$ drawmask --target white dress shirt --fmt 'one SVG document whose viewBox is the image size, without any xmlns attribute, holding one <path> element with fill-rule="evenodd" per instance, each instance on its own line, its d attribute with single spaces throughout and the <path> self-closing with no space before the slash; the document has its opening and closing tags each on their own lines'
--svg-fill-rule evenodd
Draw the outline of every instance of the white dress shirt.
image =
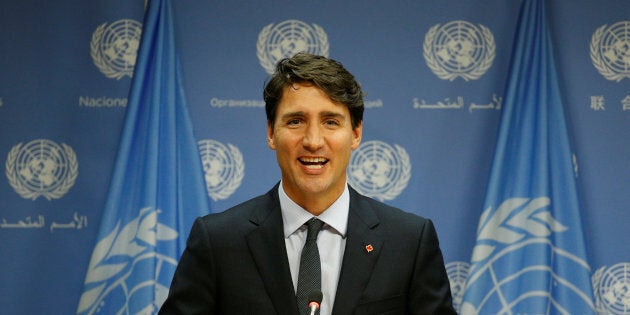
<svg viewBox="0 0 630 315">
<path fill-rule="evenodd" d="M 349 206 L 350 199 L 348 186 L 345 184 L 345 189 L 341 196 L 327 209 L 317 217 L 325 223 L 317 238 L 317 243 L 320 255 L 322 278 L 322 288 L 323 298 L 320 310 L 320 315 L 330 315 L 333 307 L 345 247 Z M 293 284 L 295 290 L 297 286 L 301 253 L 306 240 L 307 229 L 306 222 L 314 216 L 298 205 L 286 195 L 281 183 L 278 190 L 283 222 L 285 242 Z"/>
</svg>

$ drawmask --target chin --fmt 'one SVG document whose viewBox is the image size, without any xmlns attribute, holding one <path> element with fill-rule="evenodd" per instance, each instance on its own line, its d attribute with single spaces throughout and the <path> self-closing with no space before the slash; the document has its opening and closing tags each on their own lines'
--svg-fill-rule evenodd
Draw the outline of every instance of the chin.
<svg viewBox="0 0 630 315">
<path fill-rule="evenodd" d="M 300 190 L 301 190 L 306 193 L 315 194 L 319 194 L 324 193 L 330 189 L 331 187 L 329 183 L 318 181 L 315 182 L 311 181 L 307 181 L 299 185 Z"/>
</svg>

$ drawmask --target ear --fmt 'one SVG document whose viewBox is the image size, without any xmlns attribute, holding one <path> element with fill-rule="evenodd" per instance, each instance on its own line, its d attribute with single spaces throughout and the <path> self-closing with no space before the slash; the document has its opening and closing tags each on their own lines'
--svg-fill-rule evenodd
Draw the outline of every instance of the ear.
<svg viewBox="0 0 630 315">
<path fill-rule="evenodd" d="M 267 143 L 270 149 L 275 150 L 276 148 L 274 140 L 274 132 L 272 124 L 269 120 L 267 123 Z"/>
<path fill-rule="evenodd" d="M 361 142 L 362 136 L 362 122 L 360 122 L 358 126 L 352 130 L 353 134 L 351 149 L 354 150 L 358 148 Z"/>
</svg>

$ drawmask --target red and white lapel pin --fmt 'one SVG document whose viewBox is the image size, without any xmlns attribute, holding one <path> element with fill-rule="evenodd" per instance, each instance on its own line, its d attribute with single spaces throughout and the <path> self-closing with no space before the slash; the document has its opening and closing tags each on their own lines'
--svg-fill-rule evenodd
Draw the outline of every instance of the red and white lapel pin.
<svg viewBox="0 0 630 315">
<path fill-rule="evenodd" d="M 373 251 L 374 249 L 374 247 L 370 244 L 369 244 L 365 246 L 365 249 L 367 253 L 369 253 Z"/>
</svg>

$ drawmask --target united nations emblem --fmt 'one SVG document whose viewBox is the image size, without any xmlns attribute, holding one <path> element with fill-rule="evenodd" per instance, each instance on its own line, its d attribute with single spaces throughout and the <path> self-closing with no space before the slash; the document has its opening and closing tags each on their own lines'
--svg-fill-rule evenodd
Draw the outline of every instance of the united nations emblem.
<svg viewBox="0 0 630 315">
<path fill-rule="evenodd" d="M 597 310 L 598 314 L 609 314 L 613 315 L 630 314 L 630 263 L 618 263 L 609 268 L 605 266 L 598 269 L 594 274 L 592 278 Z"/>
<path fill-rule="evenodd" d="M 477 242 L 473 249 L 464 299 L 461 305 L 461 314 L 500 314 L 537 313 L 535 305 L 548 305 L 547 314 L 577 314 L 576 309 L 587 313 L 594 308 L 590 292 L 580 284 L 580 279 L 571 276 L 580 273 L 588 274 L 590 268 L 584 258 L 565 247 L 568 239 L 565 235 L 572 227 L 557 220 L 552 213 L 551 199 L 546 196 L 532 198 L 516 197 L 505 199 L 495 209 L 492 205 L 485 209 L 480 217 L 477 233 Z M 571 305 L 561 305 L 555 301 L 558 296 L 569 296 L 573 297 Z M 515 257 L 520 257 L 518 269 L 514 267 Z M 521 312 L 529 309 L 533 312 Z"/>
<path fill-rule="evenodd" d="M 606 79 L 618 82 L 625 78 L 630 78 L 630 21 L 622 21 L 616 23 L 609 27 L 606 25 L 599 27 L 592 36 L 590 47 L 590 55 L 595 67 Z"/>
<path fill-rule="evenodd" d="M 9 183 L 19 195 L 26 199 L 34 200 L 41 196 L 49 200 L 61 198 L 73 185 L 78 175 L 78 164 L 76 156 L 71 147 L 65 144 L 59 145 L 52 141 L 44 139 L 38 139 L 30 142 L 25 145 L 20 143 L 13 147 L 8 155 L 6 163 L 6 174 Z"/>
<path fill-rule="evenodd" d="M 458 77 L 460 77 L 466 81 L 475 80 L 482 76 L 491 66 L 495 57 L 495 45 L 494 38 L 490 30 L 486 27 L 480 24 L 478 27 L 471 23 L 466 21 L 453 21 L 443 25 L 437 24 L 430 29 L 425 36 L 423 47 L 423 54 L 428 67 L 441 79 L 452 81 Z"/>
<path fill-rule="evenodd" d="M 327 35 L 323 28 L 315 24 L 309 25 L 304 22 L 297 20 L 286 20 L 276 25 L 270 24 L 264 27 L 259 34 L 257 44 L 257 56 L 261 65 L 269 75 L 274 72 L 276 63 L 281 59 L 290 57 L 299 52 L 306 52 L 317 55 L 328 57 L 329 51 L 329 47 Z"/>
<path fill-rule="evenodd" d="M 367 141 L 360 146 L 353 154 L 350 160 L 347 174 L 349 183 L 362 194 L 382 201 L 391 200 L 398 196 L 406 187 L 411 176 L 411 166 L 409 157 L 405 149 L 398 145 L 393 147 L 384 142 L 378 141 Z"/>
<path fill-rule="evenodd" d="M 206 187 L 210 197 L 215 201 L 227 199 L 241 184 L 244 174 L 244 163 L 242 155 L 238 148 L 230 144 L 226 145 L 214 140 L 200 140 L 198 144 L 205 176 Z"/>
<path fill-rule="evenodd" d="M 128 222 L 124 223 L 119 220 L 111 232 L 97 242 L 93 250 L 84 285 L 85 289 L 80 298 L 77 314 L 155 314 L 167 298 L 170 282 L 177 263 L 176 252 L 165 252 L 163 248 L 174 248 L 179 235 L 176 229 L 160 222 L 158 215 L 162 210 L 149 207 L 140 209 L 138 216 Z M 147 302 L 146 296 L 153 296 L 151 300 Z"/>
<path fill-rule="evenodd" d="M 464 293 L 466 281 L 469 273 L 470 264 L 466 262 L 457 261 L 453 262 L 445 264 L 446 271 L 449 279 L 451 291 L 453 299 L 453 306 L 458 313 L 459 314 L 460 309 Z"/>
<path fill-rule="evenodd" d="M 123 19 L 108 25 L 105 22 L 94 31 L 90 45 L 92 58 L 94 63 L 104 75 L 110 78 L 120 79 L 125 76 L 132 77 L 136 61 L 137 51 L 139 47 L 142 29 L 142 24 L 137 21 L 129 19 Z"/>
</svg>

